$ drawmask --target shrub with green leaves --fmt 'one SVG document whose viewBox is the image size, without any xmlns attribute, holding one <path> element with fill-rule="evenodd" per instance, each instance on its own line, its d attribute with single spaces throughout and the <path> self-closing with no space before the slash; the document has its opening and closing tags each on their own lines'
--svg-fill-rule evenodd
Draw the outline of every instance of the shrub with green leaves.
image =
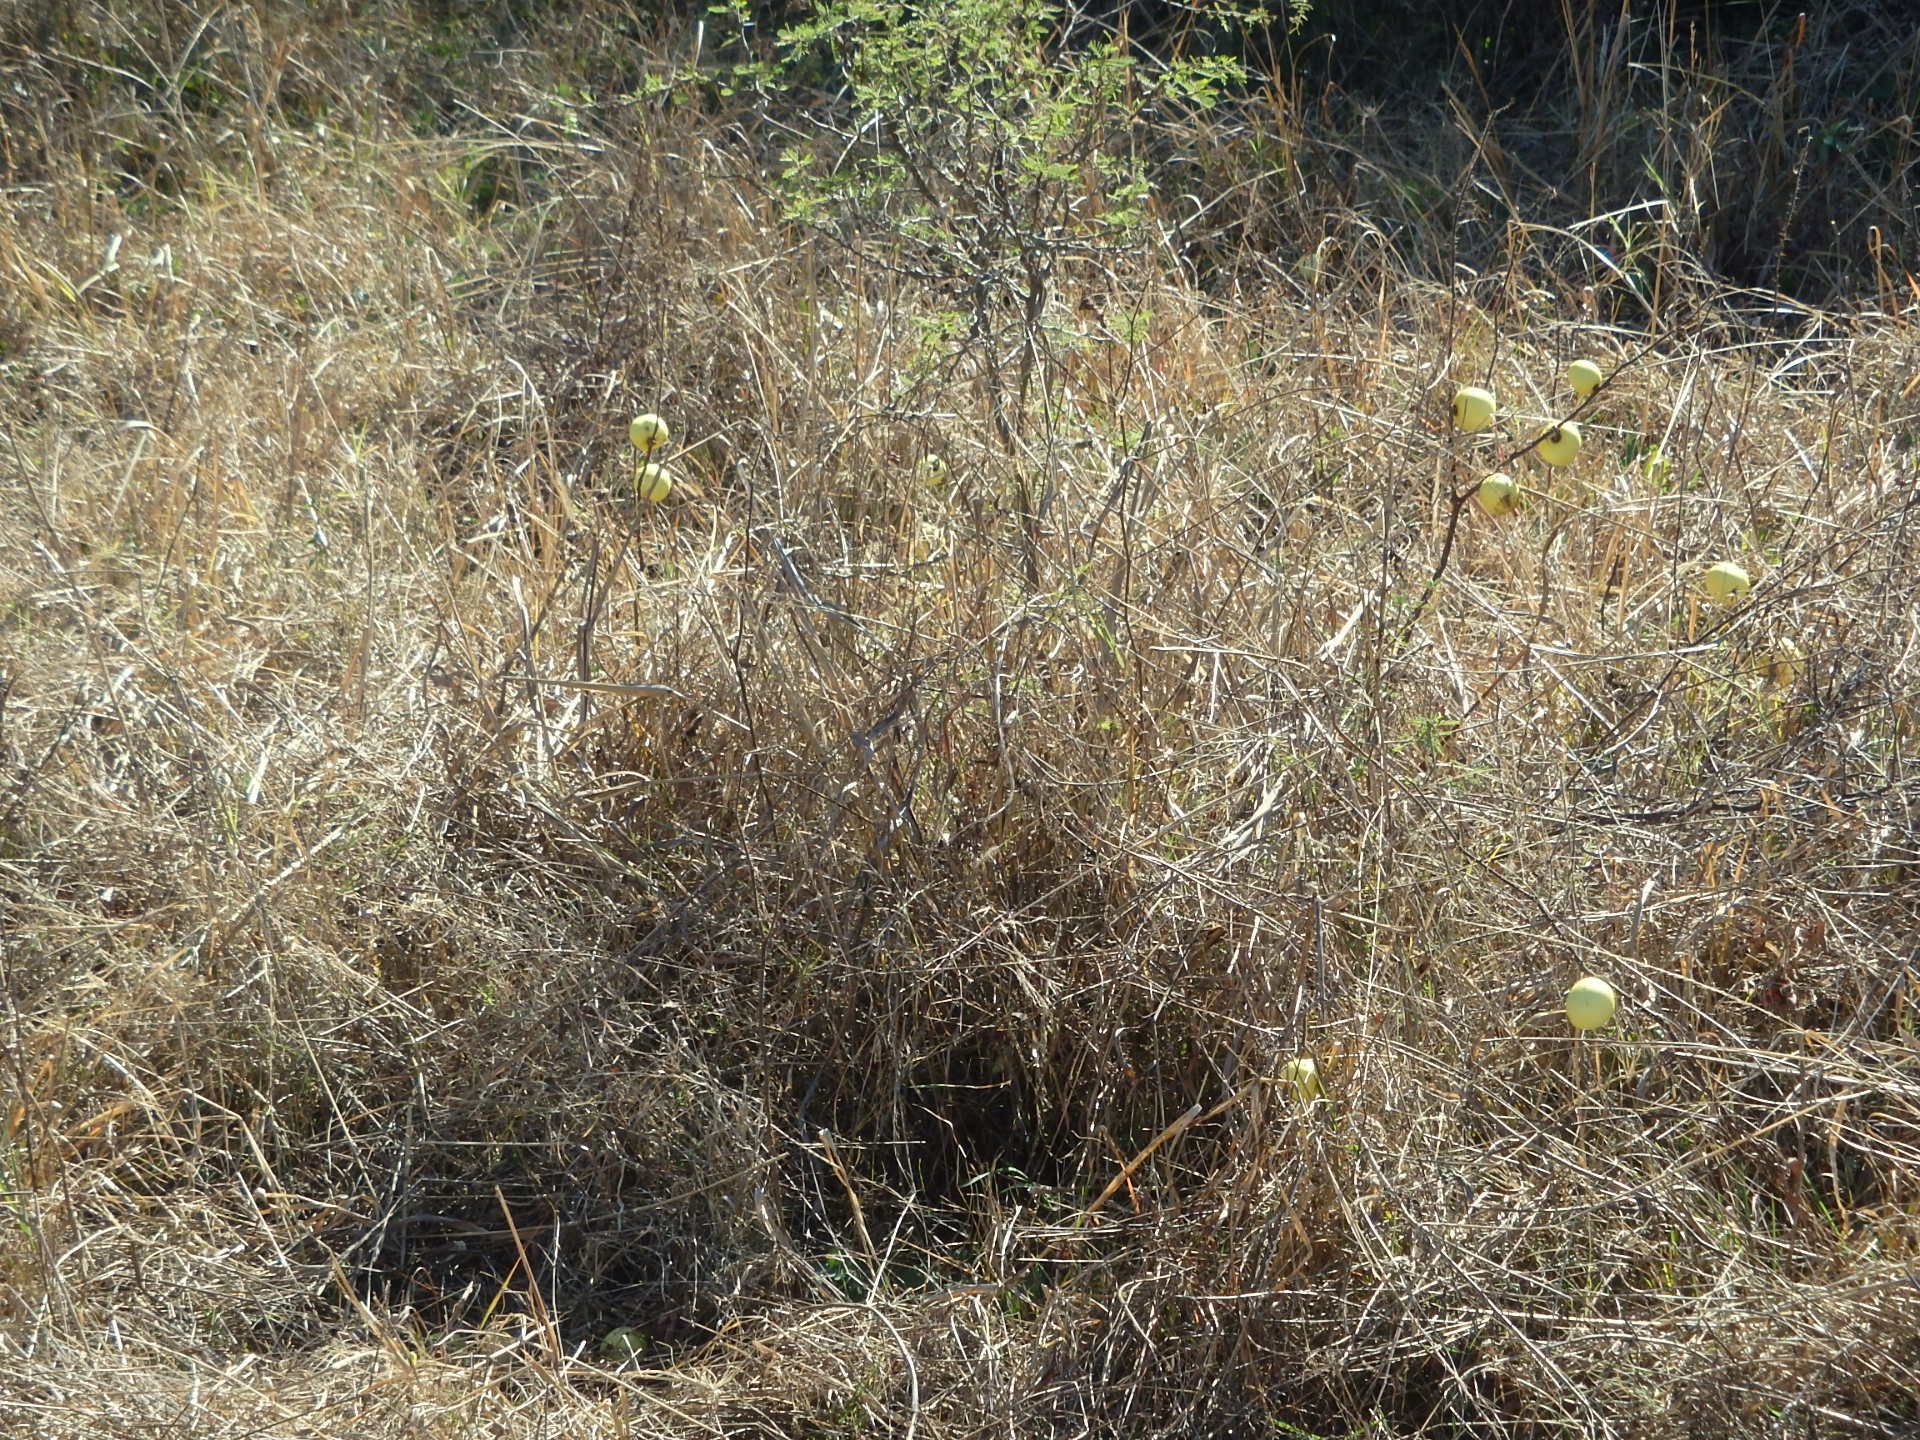
<svg viewBox="0 0 1920 1440">
<path fill-rule="evenodd" d="M 1215 105 L 1246 78 L 1239 60 L 1184 42 L 1157 56 L 1113 26 L 1046 0 L 962 0 L 950 6 L 924 7 L 897 0 L 830 0 L 778 35 L 776 57 L 754 68 L 751 78 L 769 94 L 788 95 L 796 85 L 829 86 L 836 97 L 784 150 L 782 174 L 788 214 L 922 279 L 956 287 L 974 304 L 976 335 L 994 303 L 1012 301 L 1029 321 L 1037 318 L 1061 263 L 1098 256 L 1136 241 L 1150 215 L 1150 160 L 1160 122 Z M 1193 8 L 1189 37 L 1222 34 L 1268 18 L 1258 7 L 1205 0 Z"/>
</svg>

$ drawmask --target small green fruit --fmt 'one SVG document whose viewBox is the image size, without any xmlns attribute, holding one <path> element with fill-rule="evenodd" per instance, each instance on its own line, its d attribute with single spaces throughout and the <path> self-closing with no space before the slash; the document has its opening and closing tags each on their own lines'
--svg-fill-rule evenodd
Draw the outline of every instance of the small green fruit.
<svg viewBox="0 0 1920 1440">
<path fill-rule="evenodd" d="M 1582 439 L 1578 423 L 1571 421 L 1565 421 L 1556 426 L 1539 444 L 1539 454 L 1547 464 L 1558 467 L 1571 466 L 1581 450 Z"/>
<path fill-rule="evenodd" d="M 1472 434 L 1485 429 L 1493 422 L 1497 404 L 1494 394 L 1486 389 L 1475 387 L 1463 387 L 1456 392 L 1452 404 L 1452 416 L 1457 428 Z"/>
<path fill-rule="evenodd" d="M 648 1348 L 649 1342 L 646 1333 L 638 1327 L 619 1327 L 608 1332 L 600 1341 L 599 1350 L 603 1359 L 613 1364 L 629 1363 L 642 1357 Z"/>
<path fill-rule="evenodd" d="M 1605 377 L 1598 364 L 1590 360 L 1583 360 L 1574 361 L 1568 372 L 1568 379 L 1571 387 L 1577 396 L 1584 399 L 1593 393 L 1603 382 Z"/>
<path fill-rule="evenodd" d="M 1606 1025 L 1613 1019 L 1617 1006 L 1617 992 L 1606 980 L 1592 975 L 1578 980 L 1570 989 L 1566 998 L 1566 1012 L 1571 1025 L 1578 1031 L 1590 1031 Z"/>
<path fill-rule="evenodd" d="M 1496 473 L 1485 477 L 1476 491 L 1476 497 L 1482 509 L 1490 516 L 1499 517 L 1513 513 L 1522 504 L 1522 492 L 1520 487 L 1508 474 Z"/>
<path fill-rule="evenodd" d="M 632 445 L 645 454 L 668 444 L 671 433 L 669 428 L 658 414 L 648 413 L 637 416 L 630 423 L 629 434 Z"/>
<path fill-rule="evenodd" d="M 1287 1062 L 1281 1069 L 1279 1079 L 1281 1084 L 1287 1087 L 1297 1102 L 1304 1106 L 1323 1096 L 1323 1090 L 1316 1064 L 1311 1058 L 1301 1057 Z"/>
<path fill-rule="evenodd" d="M 636 479 L 636 488 L 641 500 L 651 503 L 657 503 L 665 500 L 673 488 L 674 478 L 672 473 L 667 467 L 654 463 L 646 463 L 640 470 Z"/>
<path fill-rule="evenodd" d="M 1722 561 L 1711 566 L 1704 573 L 1701 580 L 1702 586 L 1708 596 L 1717 601 L 1729 603 L 1742 599 L 1751 589 L 1752 581 L 1744 568 L 1732 561 Z"/>
</svg>

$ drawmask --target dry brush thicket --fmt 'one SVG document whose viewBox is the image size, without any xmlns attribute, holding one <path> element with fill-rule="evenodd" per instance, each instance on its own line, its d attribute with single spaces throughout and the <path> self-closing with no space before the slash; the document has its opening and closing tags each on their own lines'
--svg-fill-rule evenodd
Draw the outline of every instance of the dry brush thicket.
<svg viewBox="0 0 1920 1440">
<path fill-rule="evenodd" d="M 1915 1006 L 1916 346 L 1905 278 L 1875 314 L 1797 310 L 1767 334 L 1722 322 L 1703 286 L 1653 325 L 1608 326 L 1533 257 L 1441 289 L 1395 267 L 1381 237 L 1323 265 L 1246 253 L 1199 285 L 1161 244 L 1064 260 L 1043 309 L 957 316 L 950 296 L 782 223 L 751 132 L 696 104 L 631 105 L 575 128 L 503 57 L 466 131 L 409 129 L 326 24 L 272 34 L 228 10 L 214 34 L 234 65 L 219 124 L 141 104 L 55 105 L 1 199 L 0 948 L 5 1001 L 0 1429 L 43 1435 L 1901 1435 L 1920 1423 Z M 1518 452 L 1571 407 L 1563 369 L 1584 354 L 1619 372 L 1581 414 L 1587 453 L 1560 472 Z M 682 486 L 665 506 L 634 504 L 625 420 L 648 408 L 669 418 Z M 1586 972 L 1622 992 L 1616 1025 L 1575 1041 L 1559 1003 Z M 1496 389 L 1507 421 L 1471 440 L 1445 423 L 1453 386 Z M 1515 471 L 1528 504 L 1497 523 L 1461 500 L 1490 467 Z M 1748 604 L 1709 606 L 1694 581 L 1720 557 L 1755 573 Z M 1318 1060 L 1327 1098 L 1305 1109 L 1275 1076 L 1296 1055 Z"/>
</svg>

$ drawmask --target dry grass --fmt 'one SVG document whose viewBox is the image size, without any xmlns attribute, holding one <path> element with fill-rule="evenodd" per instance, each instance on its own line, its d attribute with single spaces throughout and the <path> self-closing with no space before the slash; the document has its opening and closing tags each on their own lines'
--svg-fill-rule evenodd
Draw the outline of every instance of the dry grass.
<svg viewBox="0 0 1920 1440">
<path fill-rule="evenodd" d="M 1909 287 L 1759 335 L 1694 288 L 1679 319 L 1605 325 L 1539 251 L 1443 290 L 1370 241 L 1369 212 L 1275 206 L 1266 223 L 1340 236 L 1313 266 L 1238 250 L 1200 286 L 1154 242 L 1063 273 L 1038 321 L 970 338 L 932 288 L 784 227 L 736 114 L 684 103 L 586 108 L 570 129 L 541 55 L 504 56 L 462 121 L 408 123 L 435 72 L 322 17 L 279 33 L 221 11 L 208 70 L 229 97 L 198 120 L 184 98 L 46 100 L 43 165 L 16 149 L 0 213 L 1 961 L 6 1012 L 0 1405 L 12 1432 L 52 1435 L 1905 1435 L 1920 1421 L 1920 1077 L 1915 1026 L 1916 356 Z M 629 500 L 625 418 L 644 408 L 674 424 L 679 496 L 643 513 Z M 1587 453 L 1562 472 L 1523 452 L 1571 404 L 1561 374 L 1582 353 L 1619 372 L 1582 413 Z M 1607 974 L 1624 996 L 1614 1028 L 1570 1039 L 1559 999 L 1581 973 Z M 1493 437 L 1452 433 L 1445 402 L 1465 380 L 1494 386 L 1514 420 Z M 1522 513 L 1495 523 L 1464 499 L 1503 458 L 1532 491 Z M 1693 581 L 1721 556 L 1755 572 L 1749 604 L 1710 607 Z M 1327 1073 L 1327 1100 L 1303 1109 L 1273 1077 L 1303 1053 Z M 1275 108 L 1264 142 L 1308 153 L 1303 114 Z M 1239 139 L 1190 131 L 1216 166 Z M 100 137 L 140 127 L 134 163 Z"/>
</svg>

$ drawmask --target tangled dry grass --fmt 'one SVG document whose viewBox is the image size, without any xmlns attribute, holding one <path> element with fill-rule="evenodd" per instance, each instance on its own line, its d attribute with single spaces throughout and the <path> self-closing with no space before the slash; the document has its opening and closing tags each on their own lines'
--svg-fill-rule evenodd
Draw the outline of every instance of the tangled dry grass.
<svg viewBox="0 0 1920 1440">
<path fill-rule="evenodd" d="M 1042 311 L 968 333 L 939 289 L 784 224 L 750 126 L 714 100 L 596 107 L 534 84 L 569 56 L 499 54 L 455 127 L 403 123 L 442 83 L 345 21 L 217 10 L 203 32 L 163 5 L 161 37 L 220 57 L 225 100 L 197 122 L 190 95 L 45 103 L 37 170 L 16 124 L 0 236 L 1 525 L 0 862 L 6 1040 L 0 1399 L 8 1433 L 56 1436 L 1906 1435 L 1920 1424 L 1920 1073 L 1915 1052 L 1917 356 L 1910 277 L 1844 311 L 1790 305 L 1756 328 L 1683 266 L 1660 314 L 1622 318 L 1523 243 L 1499 270 L 1424 280 L 1352 209 L 1313 222 L 1373 242 L 1190 261 L 1159 242 L 1063 270 Z M 636 506 L 623 427 L 640 408 L 668 416 L 682 485 L 670 505 Z M 1584 354 L 1614 375 L 1581 413 L 1587 453 L 1559 472 L 1527 453 Z M 1586 972 L 1621 990 L 1617 1025 L 1576 1040 L 1558 1005 Z M 1465 380 L 1496 388 L 1509 418 L 1481 438 L 1448 427 L 1447 398 Z M 1465 500 L 1490 467 L 1520 476 L 1530 503 L 1496 523 Z M 1755 573 L 1748 604 L 1709 606 L 1693 581 L 1719 557 Z M 1275 1081 L 1302 1054 L 1327 1076 L 1315 1105 Z M 61 80 L 58 36 L 15 73 Z"/>
</svg>

